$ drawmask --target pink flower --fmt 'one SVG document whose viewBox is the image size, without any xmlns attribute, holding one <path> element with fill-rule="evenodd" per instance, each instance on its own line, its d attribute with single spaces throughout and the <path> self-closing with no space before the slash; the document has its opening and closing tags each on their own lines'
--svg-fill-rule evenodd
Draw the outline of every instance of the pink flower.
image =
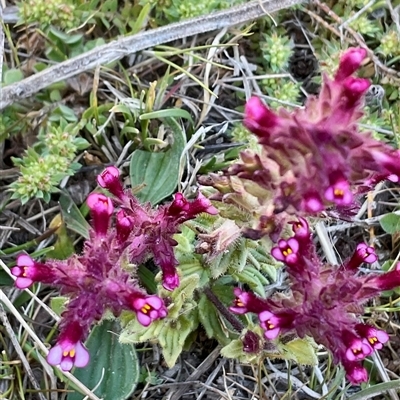
<svg viewBox="0 0 400 400">
<path fill-rule="evenodd" d="M 400 286 L 400 263 L 397 263 L 396 268 L 393 270 L 378 276 L 374 276 L 367 280 L 368 286 L 370 286 L 378 292 L 385 290 L 391 290 L 395 288 Z"/>
<path fill-rule="evenodd" d="M 63 371 L 70 371 L 73 366 L 80 367 L 85 367 L 89 361 L 89 354 L 87 350 L 80 340 L 83 333 L 82 329 L 79 323 L 74 321 L 68 325 L 60 336 L 55 346 L 51 348 L 47 356 L 48 363 L 52 365 L 59 365 Z"/>
<path fill-rule="evenodd" d="M 311 232 L 310 231 L 309 226 L 306 219 L 300 217 L 299 216 L 298 221 L 292 221 L 288 223 L 292 225 L 292 229 L 295 234 L 295 238 L 299 240 L 305 240 L 309 241 Z"/>
<path fill-rule="evenodd" d="M 349 184 L 342 174 L 334 174 L 333 182 L 328 188 L 325 192 L 325 196 L 326 200 L 333 202 L 339 206 L 348 205 L 352 203 L 353 197 Z"/>
<path fill-rule="evenodd" d="M 234 301 L 234 306 L 229 307 L 229 310 L 236 314 L 244 314 L 248 312 L 249 311 L 247 307 L 247 305 L 250 301 L 251 294 L 248 293 L 243 291 L 239 288 L 234 288 L 234 293 L 236 297 Z"/>
<path fill-rule="evenodd" d="M 271 253 L 273 257 L 279 261 L 282 261 L 289 265 L 295 265 L 298 259 L 299 242 L 293 237 L 288 240 L 281 239 L 278 243 L 278 247 L 272 248 Z"/>
<path fill-rule="evenodd" d="M 17 277 L 15 282 L 16 286 L 20 289 L 24 289 L 30 286 L 34 282 L 42 281 L 47 283 L 54 275 L 51 269 L 44 264 L 39 263 L 34 261 L 30 256 L 26 255 L 19 255 L 17 259 L 17 266 L 10 269 L 12 274 Z"/>
<path fill-rule="evenodd" d="M 126 198 L 123 187 L 119 178 L 120 173 L 118 169 L 113 166 L 109 166 L 97 177 L 97 181 L 100 186 L 107 189 L 111 193 L 122 201 Z"/>
<path fill-rule="evenodd" d="M 371 85 L 370 81 L 368 79 L 364 79 L 352 77 L 348 77 L 343 84 L 343 95 L 347 98 L 347 102 L 344 106 L 348 108 L 353 106 L 360 101 L 365 93 Z"/>
<path fill-rule="evenodd" d="M 323 210 L 325 207 L 321 199 L 317 193 L 309 193 L 304 196 L 302 203 L 302 209 L 307 212 L 312 213 L 316 213 Z"/>
<path fill-rule="evenodd" d="M 347 379 L 353 384 L 357 385 L 368 381 L 368 371 L 357 362 L 355 362 L 343 361 L 342 363 L 345 369 Z"/>
<path fill-rule="evenodd" d="M 164 318 L 167 314 L 167 310 L 163 301 L 159 297 L 155 296 L 149 296 L 144 298 L 135 298 L 132 302 L 133 309 L 136 313 L 139 322 L 144 326 L 148 326 L 153 320 Z"/>
<path fill-rule="evenodd" d="M 382 348 L 385 343 L 389 340 L 389 336 L 385 331 L 377 329 L 372 326 L 365 324 L 357 324 L 355 328 L 357 332 L 361 337 L 366 339 L 368 343 L 374 350 L 378 350 Z"/>
<path fill-rule="evenodd" d="M 335 81 L 339 83 L 354 73 L 361 65 L 362 61 L 366 58 L 367 54 L 366 50 L 362 48 L 352 48 L 347 50 L 341 58 L 338 70 L 335 76 Z"/>
<path fill-rule="evenodd" d="M 125 242 L 128 238 L 133 229 L 134 225 L 132 218 L 127 216 L 124 210 L 119 210 L 116 216 L 116 221 L 117 239 L 119 243 Z"/>
<path fill-rule="evenodd" d="M 264 335 L 266 338 L 271 340 L 276 338 L 279 334 L 282 329 L 286 329 L 290 328 L 294 319 L 294 316 L 288 313 L 284 313 L 276 314 L 272 313 L 269 311 L 264 311 L 259 314 L 260 326 L 265 330 Z"/>
<path fill-rule="evenodd" d="M 347 347 L 345 354 L 347 360 L 352 361 L 360 360 L 371 354 L 373 351 L 372 347 L 365 341 L 358 337 L 350 331 L 344 331 L 342 334 L 342 338 L 344 343 Z"/>
<path fill-rule="evenodd" d="M 251 97 L 247 102 L 245 108 L 245 117 L 243 122 L 246 127 L 258 136 L 260 137 L 262 144 L 264 138 L 267 143 L 272 131 L 279 123 L 279 117 L 275 114 L 266 106 L 262 102 L 258 97 Z"/>
<path fill-rule="evenodd" d="M 206 197 L 199 191 L 197 197 L 193 202 L 189 203 L 188 216 L 188 218 L 193 218 L 199 214 L 199 213 L 203 212 L 207 213 L 211 215 L 216 215 L 218 214 L 218 210 L 213 206 L 210 200 Z"/>
<path fill-rule="evenodd" d="M 113 205 L 111 199 L 106 196 L 102 194 L 97 193 L 93 193 L 88 196 L 87 200 L 87 204 L 91 212 L 93 220 L 93 227 L 96 235 L 101 236 L 105 236 L 107 232 L 109 224 L 110 218 L 113 212 Z"/>
<path fill-rule="evenodd" d="M 347 263 L 345 266 L 346 269 L 357 269 L 363 262 L 371 264 L 377 260 L 377 256 L 373 247 L 371 247 L 364 243 L 359 243 L 357 246 L 356 250 L 352 257 Z"/>
<path fill-rule="evenodd" d="M 172 291 L 176 288 L 179 287 L 180 281 L 178 274 L 175 272 L 171 274 L 169 274 L 165 272 L 163 272 L 162 282 L 163 286 L 166 290 Z"/>
</svg>

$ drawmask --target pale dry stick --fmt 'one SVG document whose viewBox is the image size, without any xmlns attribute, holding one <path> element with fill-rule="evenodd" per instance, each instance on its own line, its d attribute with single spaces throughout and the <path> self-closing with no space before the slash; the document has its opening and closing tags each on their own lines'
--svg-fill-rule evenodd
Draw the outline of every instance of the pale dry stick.
<svg viewBox="0 0 400 400">
<path fill-rule="evenodd" d="M 46 69 L 19 82 L 4 87 L 1 94 L 0 109 L 4 109 L 8 105 L 33 95 L 52 84 L 69 78 L 78 74 L 95 68 L 100 65 L 116 61 L 127 55 L 165 43 L 199 34 L 221 29 L 254 20 L 263 16 L 267 12 L 275 12 L 303 2 L 303 0 L 256 0 L 249 3 L 218 12 L 172 24 L 152 30 L 145 31 L 135 35 L 123 37 L 89 51 Z"/>
<path fill-rule="evenodd" d="M 369 48 L 361 36 L 355 31 L 352 28 L 345 26 L 345 28 L 350 34 L 353 38 L 353 41 L 357 43 L 359 46 L 367 51 L 368 56 L 373 62 L 376 68 L 387 74 L 391 76 L 391 78 L 397 82 L 400 82 L 400 71 L 390 68 L 384 65 L 375 54 L 374 51 Z M 337 22 L 338 24 L 343 25 L 343 20 L 326 5 L 319 0 L 311 0 L 315 4 L 329 16 Z M 339 34 L 339 37 L 343 36 Z"/>
<path fill-rule="evenodd" d="M 245 82 L 249 79 L 255 78 L 247 58 L 243 55 L 241 55 L 240 58 L 240 62 L 244 69 L 246 73 L 247 74 L 243 76 L 244 83 Z M 253 79 L 251 82 L 255 92 L 259 95 L 263 95 L 263 93 L 261 89 L 258 84 L 257 80 Z M 248 94 L 246 92 L 246 100 L 249 100 L 250 97 L 247 97 Z"/>
<path fill-rule="evenodd" d="M 47 400 L 43 394 L 37 381 L 27 360 L 19 342 L 7 317 L 7 315 L 1 303 L 0 304 L 0 319 L 7 332 L 10 339 L 17 354 L 20 359 L 33 386 L 37 391 L 39 396 L 41 400 Z"/>
<path fill-rule="evenodd" d="M 0 302 L 2 302 L 14 316 L 36 344 L 45 355 L 47 355 L 48 351 L 46 347 L 29 325 L 26 322 L 19 313 L 12 303 L 0 288 Z M 97 396 L 81 382 L 73 375 L 71 373 L 61 370 L 61 368 L 58 368 L 61 373 L 70 381 L 77 387 L 79 388 L 82 393 L 86 395 L 89 399 L 96 400 L 102 400 Z"/>
<path fill-rule="evenodd" d="M 200 126 L 210 111 L 213 103 L 215 99 L 215 95 L 212 102 L 211 97 L 209 90 L 206 90 L 206 88 L 209 88 L 210 75 L 212 66 L 212 62 L 215 55 L 217 51 L 217 47 L 220 43 L 220 42 L 223 37 L 227 32 L 227 28 L 223 28 L 214 38 L 210 48 L 208 52 L 207 59 L 208 61 L 205 66 L 204 76 L 203 80 L 204 80 L 203 98 L 204 100 L 202 110 L 197 124 L 196 125 L 196 129 Z"/>
</svg>

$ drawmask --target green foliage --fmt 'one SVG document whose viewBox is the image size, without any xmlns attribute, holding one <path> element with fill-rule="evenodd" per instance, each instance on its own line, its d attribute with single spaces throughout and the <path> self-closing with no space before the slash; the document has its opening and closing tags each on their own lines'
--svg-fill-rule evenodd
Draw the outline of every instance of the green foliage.
<svg viewBox="0 0 400 400">
<path fill-rule="evenodd" d="M 129 344 L 123 344 L 118 340 L 119 326 L 114 320 L 104 320 L 100 325 L 95 327 L 87 340 L 86 345 L 91 355 L 89 365 L 84 368 L 79 368 L 75 370 L 74 375 L 89 388 L 97 388 L 92 390 L 97 396 L 105 400 L 123 400 L 128 399 L 133 392 L 139 380 L 139 365 L 135 347 Z M 68 400 L 81 400 L 86 397 L 76 392 L 68 395 Z"/>
<path fill-rule="evenodd" d="M 80 167 L 80 164 L 72 162 L 77 152 L 84 149 L 89 145 L 87 141 L 76 136 L 83 126 L 84 120 L 77 124 L 73 123 L 69 124 L 62 118 L 59 124 L 48 123 L 48 125 L 40 130 L 37 143 L 32 147 L 28 148 L 23 158 L 13 158 L 14 164 L 20 168 L 21 176 L 9 186 L 13 193 L 12 198 L 19 198 L 23 204 L 34 197 L 43 199 L 46 203 L 50 200 L 51 194 L 58 191 L 57 186 L 64 177 L 73 175 Z"/>
<path fill-rule="evenodd" d="M 286 35 L 282 35 L 275 31 L 270 34 L 264 34 L 261 42 L 260 43 L 260 47 L 264 60 L 268 63 L 266 64 L 274 74 L 280 72 L 288 67 L 289 60 L 292 54 L 293 43 Z"/>
<path fill-rule="evenodd" d="M 165 122 L 172 132 L 171 139 L 172 143 L 169 149 L 163 152 L 152 152 L 141 150 L 136 150 L 132 155 L 130 166 L 130 175 L 132 184 L 137 185 L 142 184 L 146 185 L 141 191 L 137 193 L 137 197 L 142 201 L 149 201 L 154 205 L 173 193 L 179 181 L 180 161 L 186 142 L 185 134 L 177 121 L 172 118 L 166 118 Z"/>
<path fill-rule="evenodd" d="M 57 26 L 64 30 L 76 27 L 80 24 L 76 3 L 71 0 L 66 1 L 62 0 L 25 0 L 19 3 L 19 10 L 21 21 L 24 23 L 38 23 L 42 29 L 45 29 L 51 25 Z"/>
</svg>

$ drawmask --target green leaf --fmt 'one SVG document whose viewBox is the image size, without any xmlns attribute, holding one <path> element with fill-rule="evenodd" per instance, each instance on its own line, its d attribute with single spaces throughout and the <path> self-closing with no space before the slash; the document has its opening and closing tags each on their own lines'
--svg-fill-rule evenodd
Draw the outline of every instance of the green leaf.
<svg viewBox="0 0 400 400">
<path fill-rule="evenodd" d="M 393 213 L 385 215 L 382 219 L 381 217 L 380 222 L 382 228 L 386 233 L 393 234 L 400 231 L 400 215 L 399 215 Z"/>
<path fill-rule="evenodd" d="M 74 376 L 92 390 L 96 395 L 104 400 L 126 400 L 133 392 L 137 384 L 139 377 L 139 366 L 136 351 L 133 345 L 120 343 L 118 339 L 119 327 L 116 321 L 106 320 L 100 325 L 95 327 L 89 337 L 86 343 L 91 357 L 88 366 L 84 368 L 77 368 L 74 372 Z M 84 396 L 75 392 L 75 393 L 68 395 L 68 400 L 82 400 Z"/>
<path fill-rule="evenodd" d="M 376 384 L 373 386 L 366 389 L 364 389 L 358 392 L 352 396 L 348 397 L 348 400 L 364 400 L 369 399 L 377 395 L 381 395 L 387 391 L 393 389 L 398 389 L 400 386 L 400 380 L 393 380 L 393 381 Z M 381 396 L 378 398 L 382 398 Z"/>
<path fill-rule="evenodd" d="M 317 365 L 318 361 L 316 354 L 316 345 L 311 338 L 307 337 L 303 339 L 298 338 L 291 341 L 285 344 L 280 343 L 278 346 L 279 351 L 282 355 L 282 358 L 293 360 L 301 364 L 308 365 Z"/>
<path fill-rule="evenodd" d="M 180 158 L 186 143 L 186 139 L 181 127 L 173 118 L 168 118 L 164 121 L 172 129 L 173 137 L 173 143 L 170 149 L 164 152 L 150 152 L 142 150 L 136 150 L 132 155 L 130 166 L 130 175 L 132 186 L 143 184 L 147 185 L 139 192 L 135 195 L 143 202 L 148 201 L 154 205 L 173 193 L 178 183 L 179 178 Z"/>
<path fill-rule="evenodd" d="M 143 265 L 139 265 L 138 270 L 138 274 L 140 281 L 150 293 L 156 293 L 157 287 L 157 286 L 155 282 L 155 277 L 153 273 L 148 268 Z"/>
<path fill-rule="evenodd" d="M 182 315 L 179 319 L 172 324 L 166 324 L 160 333 L 158 338 L 160 345 L 162 348 L 163 356 L 169 368 L 171 368 L 175 365 L 176 361 L 183 349 L 184 344 L 186 339 L 191 332 L 194 327 L 192 318 L 187 317 Z"/>
<path fill-rule="evenodd" d="M 71 256 L 75 251 L 72 239 L 68 233 L 64 223 L 60 222 L 62 223 L 55 233 L 57 237 L 57 239 L 54 245 L 52 250 L 47 253 L 47 257 L 60 260 L 64 260 Z"/>
<path fill-rule="evenodd" d="M 192 124 L 194 123 L 192 118 L 189 112 L 185 110 L 179 108 L 175 108 L 173 109 L 165 109 L 142 114 L 139 116 L 139 120 L 159 119 L 160 118 L 183 118 L 189 120 Z"/>
<path fill-rule="evenodd" d="M 70 300 L 66 297 L 62 296 L 59 296 L 51 298 L 50 302 L 50 306 L 53 311 L 58 315 L 61 316 L 61 313 L 65 310 L 65 306 L 68 300 Z"/>
<path fill-rule="evenodd" d="M 12 286 L 14 285 L 14 281 L 4 270 L 0 269 L 0 287 L 7 286 L 11 287 Z"/>
<path fill-rule="evenodd" d="M 18 69 L 10 69 L 6 71 L 5 70 L 3 79 L 5 85 L 9 85 L 13 83 L 15 83 L 22 80 L 24 77 L 24 75 L 22 71 Z"/>
<path fill-rule="evenodd" d="M 79 209 L 75 204 L 67 192 L 62 192 L 59 202 L 62 215 L 65 223 L 68 228 L 77 233 L 83 237 L 89 240 L 89 232 L 90 226 L 81 213 Z"/>
<path fill-rule="evenodd" d="M 218 340 L 222 345 L 226 345 L 230 342 L 227 332 L 223 328 L 217 312 L 213 304 L 209 301 L 207 297 L 203 293 L 198 304 L 199 318 L 200 323 L 202 324 L 209 338 L 214 338 Z"/>
</svg>

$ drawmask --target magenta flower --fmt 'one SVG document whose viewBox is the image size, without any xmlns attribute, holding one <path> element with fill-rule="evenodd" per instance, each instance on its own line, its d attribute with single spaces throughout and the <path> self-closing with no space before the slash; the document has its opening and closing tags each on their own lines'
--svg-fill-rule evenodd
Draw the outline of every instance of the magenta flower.
<svg viewBox="0 0 400 400">
<path fill-rule="evenodd" d="M 325 194 L 325 199 L 334 203 L 340 206 L 350 205 L 353 200 L 353 195 L 350 189 L 349 183 L 346 180 L 340 173 L 333 179 L 333 183 L 326 189 Z"/>
<path fill-rule="evenodd" d="M 81 343 L 80 338 L 83 333 L 79 324 L 75 322 L 76 323 L 71 323 L 59 338 L 56 345 L 50 349 L 47 358 L 48 363 L 52 365 L 59 365 L 63 371 L 70 371 L 73 366 L 80 367 L 85 367 L 89 361 L 89 353 L 83 344 Z"/>
<path fill-rule="evenodd" d="M 375 260 L 373 249 L 364 244 L 359 244 L 352 259 L 339 266 L 332 266 L 321 261 L 317 253 L 310 234 L 307 222 L 302 218 L 297 222 L 291 222 L 295 236 L 287 240 L 281 239 L 272 251 L 272 255 L 279 260 L 285 262 L 290 281 L 290 291 L 283 295 L 279 293 L 267 299 L 262 299 L 250 292 L 244 292 L 237 288 L 235 290 L 236 299 L 231 311 L 240 314 L 250 312 L 258 314 L 261 326 L 266 340 L 276 339 L 282 332 L 295 332 L 300 339 L 306 336 L 313 337 L 316 342 L 326 347 L 333 354 L 334 362 L 343 364 L 348 379 L 355 384 L 366 381 L 369 377 L 360 362 L 374 351 L 380 349 L 389 340 L 386 332 L 361 323 L 364 302 L 380 294 L 381 291 L 400 286 L 400 262 L 396 270 L 382 274 L 377 273 L 366 275 L 356 274 L 357 268 L 362 262 Z"/>
<path fill-rule="evenodd" d="M 357 333 L 368 342 L 369 345 L 375 350 L 380 350 L 383 346 L 389 339 L 388 335 L 385 331 L 377 329 L 372 326 L 365 324 L 357 324 L 355 328 Z"/>
<path fill-rule="evenodd" d="M 362 360 L 373 352 L 373 348 L 369 345 L 367 341 L 363 341 L 361 338 L 349 331 L 345 330 L 342 334 L 342 339 L 347 348 L 345 353 L 347 360 L 351 361 Z"/>
<path fill-rule="evenodd" d="M 345 369 L 347 378 L 352 384 L 357 385 L 368 381 L 368 371 L 357 362 L 344 361 L 343 363 L 342 363 Z"/>
<path fill-rule="evenodd" d="M 58 287 L 63 295 L 69 296 L 70 300 L 61 318 L 60 333 L 57 343 L 49 352 L 48 361 L 53 365 L 60 365 L 63 370 L 70 370 L 74 365 L 80 367 L 87 364 L 89 356 L 83 344 L 93 324 L 100 320 L 107 309 L 117 316 L 124 310 L 133 311 L 142 325 L 147 326 L 155 320 L 166 317 L 167 309 L 162 298 L 146 293 L 139 285 L 136 271 L 131 275 L 131 269 L 126 268 L 127 264 L 137 266 L 151 258 L 163 273 L 162 280 L 163 286 L 168 290 L 173 290 L 179 286 L 179 276 L 176 268 L 178 263 L 175 257 L 173 248 L 177 243 L 172 236 L 179 232 L 181 224 L 203 212 L 214 214 L 218 212 L 206 197 L 199 193 L 195 200 L 189 201 L 180 193 L 176 194 L 173 202 L 152 209 L 148 203 L 143 205 L 128 191 L 124 191 L 119 181 L 119 171 L 114 167 L 109 167 L 97 178 L 100 185 L 110 190 L 117 197 L 113 199 L 99 193 L 92 193 L 86 201 L 91 212 L 93 229 L 89 231 L 90 239 L 84 243 L 82 255 L 74 255 L 65 261 L 49 260 L 45 263 L 38 263 L 26 255 L 20 255 L 17 260 L 17 266 L 12 269 L 12 273 L 17 277 L 16 286 L 23 289 L 35 282 L 42 282 Z"/>
<path fill-rule="evenodd" d="M 87 200 L 87 204 L 91 212 L 93 220 L 93 225 L 94 231 L 97 236 L 106 236 L 107 232 L 109 226 L 110 218 L 113 213 L 114 208 L 111 199 L 104 195 L 96 193 L 91 193 Z"/>
<path fill-rule="evenodd" d="M 234 305 L 229 308 L 233 313 L 240 314 L 244 314 L 248 312 L 249 312 L 247 305 L 251 300 L 251 294 L 244 292 L 239 288 L 234 288 L 234 293 L 236 297 L 234 301 Z"/>
<path fill-rule="evenodd" d="M 373 263 L 377 260 L 377 256 L 373 247 L 371 247 L 364 243 L 358 243 L 357 247 L 355 252 L 351 258 L 345 265 L 346 268 L 355 270 L 356 269 L 364 262 L 369 264 Z"/>
<path fill-rule="evenodd" d="M 119 178 L 120 173 L 118 169 L 114 166 L 110 166 L 105 169 L 97 178 L 98 185 L 106 189 L 120 200 L 123 202 L 126 198 L 122 184 Z"/>
<path fill-rule="evenodd" d="M 364 59 L 366 58 L 367 54 L 366 50 L 362 48 L 349 48 L 342 57 L 338 70 L 336 73 L 334 78 L 336 82 L 342 81 L 350 76 L 359 69 Z"/>
<path fill-rule="evenodd" d="M 136 312 L 138 320 L 143 326 L 148 326 L 153 321 L 157 319 L 164 318 L 167 314 L 167 310 L 163 302 L 159 297 L 155 296 L 149 296 L 145 298 L 137 298 L 132 301 L 133 308 Z"/>
<path fill-rule="evenodd" d="M 40 263 L 34 261 L 30 256 L 22 254 L 18 256 L 17 261 L 17 266 L 10 269 L 12 274 L 17 277 L 15 284 L 19 289 L 23 289 L 27 288 L 32 285 L 33 282 L 43 282 L 47 283 L 52 281 L 54 279 L 54 275 L 51 269 L 44 264 Z"/>
<path fill-rule="evenodd" d="M 295 234 L 295 238 L 299 241 L 302 241 L 309 242 L 310 236 L 311 234 L 308 223 L 304 218 L 300 217 L 299 216 L 298 221 L 291 221 L 288 223 L 292 225 L 292 229 Z"/>
<path fill-rule="evenodd" d="M 260 313 L 268 308 L 269 304 L 267 300 L 262 299 L 258 297 L 254 294 L 250 292 L 245 292 L 238 288 L 234 288 L 234 293 L 236 297 L 234 301 L 234 306 L 229 307 L 230 311 L 236 314 L 243 314 L 249 312 L 256 313 Z"/>
<path fill-rule="evenodd" d="M 294 318 L 294 314 L 290 313 L 273 314 L 269 311 L 264 311 L 259 314 L 260 326 L 265 330 L 264 334 L 267 339 L 275 339 L 280 333 L 282 329 L 287 329 L 291 328 Z"/>
<path fill-rule="evenodd" d="M 244 150 L 240 155 L 240 160 L 232 165 L 222 174 L 211 174 L 199 180 L 202 184 L 212 186 L 219 192 L 213 196 L 217 200 L 235 205 L 252 216 L 247 227 L 242 228 L 246 237 L 253 238 L 269 234 L 273 242 L 292 215 L 305 216 L 325 211 L 348 218 L 356 213 L 361 195 L 372 188 L 379 180 L 388 179 L 398 181 L 400 177 L 400 153 L 391 146 L 373 137 L 371 133 L 360 132 L 357 123 L 361 116 L 364 96 L 370 85 L 368 80 L 352 76 L 367 55 L 365 49 L 349 49 L 343 55 L 334 78 L 324 77 L 319 97 L 309 97 L 304 107 L 290 111 L 283 109 L 272 111 L 257 98 L 252 98 L 246 103 L 244 125 L 259 138 L 260 151 Z"/>
<path fill-rule="evenodd" d="M 298 260 L 299 243 L 296 238 L 291 238 L 287 241 L 282 239 L 278 241 L 278 247 L 272 248 L 271 253 L 273 257 L 279 261 L 283 261 L 289 265 L 295 265 Z"/>
<path fill-rule="evenodd" d="M 400 263 L 397 263 L 395 269 L 384 274 L 376 276 L 371 276 L 367 278 L 366 284 L 364 288 L 366 292 L 370 292 L 378 293 L 382 291 L 391 290 L 400 286 Z"/>
</svg>

